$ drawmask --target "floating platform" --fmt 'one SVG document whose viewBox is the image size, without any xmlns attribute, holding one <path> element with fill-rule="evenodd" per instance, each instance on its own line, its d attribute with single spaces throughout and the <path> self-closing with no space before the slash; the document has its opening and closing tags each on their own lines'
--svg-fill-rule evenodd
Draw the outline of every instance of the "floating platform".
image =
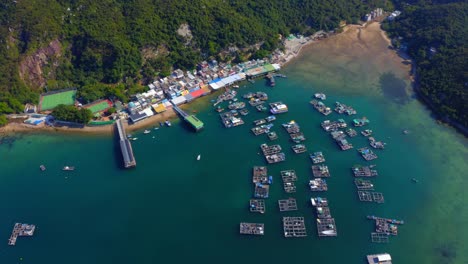
<svg viewBox="0 0 468 264">
<path fill-rule="evenodd" d="M 283 182 L 283 187 L 286 193 L 292 193 L 296 192 L 295 180 L 296 181 L 297 181 L 297 177 L 295 171 L 293 170 L 285 170 L 287 171 L 282 171 L 280 172 Z"/>
<path fill-rule="evenodd" d="M 378 158 L 378 156 L 368 148 L 366 147 L 358 149 L 358 150 L 361 155 L 365 160 L 370 161 Z"/>
<path fill-rule="evenodd" d="M 381 254 L 367 255 L 367 258 L 368 264 L 392 264 L 391 259 L 392 261 L 390 254 L 386 253 Z"/>
<path fill-rule="evenodd" d="M 265 200 L 261 199 L 251 199 L 249 204 L 250 212 L 261 213 L 261 214 L 265 213 L 266 208 L 265 207 Z"/>
<path fill-rule="evenodd" d="M 309 186 L 312 192 L 313 191 L 327 191 L 328 189 L 327 183 L 326 183 L 325 179 L 319 178 L 312 180 L 309 181 Z"/>
<path fill-rule="evenodd" d="M 338 113 L 340 114 L 344 114 L 351 115 L 357 114 L 356 110 L 353 107 L 342 104 L 338 102 L 336 102 L 336 106 L 334 110 Z"/>
<path fill-rule="evenodd" d="M 256 120 L 252 123 L 254 123 L 254 125 L 258 126 L 264 124 L 268 122 L 264 119 L 258 119 L 260 120 Z"/>
<path fill-rule="evenodd" d="M 358 191 L 359 200 L 362 201 L 369 202 L 384 203 L 384 197 L 382 193 L 378 192 L 360 191 Z"/>
<path fill-rule="evenodd" d="M 264 235 L 264 224 L 262 223 L 251 223 L 241 222 L 240 225 L 240 234 L 255 235 Z"/>
<path fill-rule="evenodd" d="M 307 235 L 305 224 L 304 217 L 283 217 L 283 224 L 284 236 L 288 238 L 291 237 L 306 237 Z"/>
<path fill-rule="evenodd" d="M 345 132 L 349 137 L 353 137 L 357 136 L 357 131 L 351 128 L 347 129 Z"/>
<path fill-rule="evenodd" d="M 361 134 L 366 137 L 368 137 L 372 135 L 373 131 L 369 129 L 368 129 L 361 131 Z"/>
<path fill-rule="evenodd" d="M 290 134 L 290 137 L 293 142 L 298 143 L 305 141 L 306 139 L 303 133 L 301 132 L 298 133 Z"/>
<path fill-rule="evenodd" d="M 300 131 L 300 126 L 293 120 L 290 121 L 290 122 L 282 124 L 282 125 L 286 130 L 289 134 L 299 133 Z"/>
<path fill-rule="evenodd" d="M 298 209 L 296 199 L 292 198 L 287 198 L 289 199 L 278 200 L 278 203 L 280 212 L 291 211 L 297 211 Z"/>
<path fill-rule="evenodd" d="M 336 237 L 337 235 L 337 231 L 334 218 L 328 218 L 326 219 L 317 219 L 317 226 L 318 236 L 321 237 Z"/>
<path fill-rule="evenodd" d="M 310 154 L 310 159 L 312 160 L 313 164 L 317 164 L 320 163 L 325 162 L 325 158 L 322 152 L 316 152 L 312 154 Z"/>
<path fill-rule="evenodd" d="M 270 131 L 267 135 L 270 141 L 271 139 L 271 141 L 274 140 L 278 139 L 277 133 L 273 131 L 271 133 Z"/>
<path fill-rule="evenodd" d="M 203 129 L 204 125 L 205 124 L 194 115 L 189 115 L 175 104 L 173 102 L 173 108 L 184 120 L 185 121 L 191 125 L 195 131 L 199 131 L 199 130 Z"/>
<path fill-rule="evenodd" d="M 322 102 L 314 99 L 315 100 L 311 100 L 310 102 L 317 111 L 326 116 L 332 113 L 332 110 L 328 107 Z"/>
<path fill-rule="evenodd" d="M 344 119 L 337 119 L 339 120 L 335 121 L 326 120 L 321 123 L 321 127 L 327 132 L 337 131 L 338 130 L 342 128 L 346 128 L 347 126 L 347 124 Z"/>
<path fill-rule="evenodd" d="M 328 167 L 329 166 L 323 165 L 313 165 L 312 167 L 311 165 L 312 172 L 314 177 L 318 178 L 323 177 L 330 177 L 330 173 Z"/>
<path fill-rule="evenodd" d="M 365 166 L 357 165 L 352 167 L 352 171 L 355 177 L 369 177 L 378 176 L 378 174 L 377 170 L 372 170 L 369 166 Z"/>
<path fill-rule="evenodd" d="M 321 219 L 331 218 L 331 213 L 329 207 L 327 207 L 317 206 L 316 209 L 317 216 L 320 220 Z"/>
<path fill-rule="evenodd" d="M 276 153 L 278 154 L 269 155 L 265 156 L 267 163 L 272 164 L 284 161 L 286 160 L 285 154 L 283 153 Z"/>
<path fill-rule="evenodd" d="M 229 128 L 237 126 L 245 124 L 244 123 L 244 122 L 241 118 L 234 116 L 237 115 L 233 112 L 229 111 L 230 112 L 221 113 L 220 116 L 222 120 L 223 124 L 226 128 Z"/>
<path fill-rule="evenodd" d="M 34 233 L 36 226 L 34 225 L 19 223 L 15 223 L 12 233 L 8 241 L 8 245 L 13 246 L 16 244 L 17 240 L 17 238 L 22 236 L 26 236 L 30 237 L 34 235 Z"/>
<path fill-rule="evenodd" d="M 313 197 L 310 199 L 311 201 L 312 206 L 317 207 L 317 206 L 324 207 L 328 207 L 328 202 L 327 198 L 317 197 Z"/>
<path fill-rule="evenodd" d="M 358 190 L 365 190 L 369 191 L 374 190 L 374 186 L 371 181 L 367 180 L 359 179 L 355 179 L 354 181 L 355 185 Z"/>
<path fill-rule="evenodd" d="M 258 183 L 267 184 L 268 182 L 267 167 L 263 166 L 254 166 L 253 169 L 253 177 L 252 179 L 253 183 Z"/>
<path fill-rule="evenodd" d="M 303 144 L 297 144 L 292 146 L 292 151 L 293 149 L 294 153 L 299 154 L 306 152 L 307 150 L 306 146 Z"/>
<path fill-rule="evenodd" d="M 374 243 L 388 243 L 389 241 L 389 235 L 383 233 L 379 233 L 373 232 L 371 234 L 371 241 Z"/>
<path fill-rule="evenodd" d="M 275 154 L 280 153 L 282 150 L 281 146 L 277 144 L 269 146 L 265 143 L 260 146 L 262 151 L 265 156 Z"/>
<path fill-rule="evenodd" d="M 256 183 L 255 186 L 254 197 L 257 198 L 268 198 L 269 196 L 269 188 L 270 186 L 266 184 Z"/>
</svg>

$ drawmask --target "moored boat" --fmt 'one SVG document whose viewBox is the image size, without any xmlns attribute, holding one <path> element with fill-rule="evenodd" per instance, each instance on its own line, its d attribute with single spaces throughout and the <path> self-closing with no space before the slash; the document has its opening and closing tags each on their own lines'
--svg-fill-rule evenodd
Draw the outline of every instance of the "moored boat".
<svg viewBox="0 0 468 264">
<path fill-rule="evenodd" d="M 65 166 L 61 169 L 64 171 L 71 171 L 75 170 L 75 167 L 73 166 Z"/>
<path fill-rule="evenodd" d="M 43 165 L 40 165 L 40 169 L 41 171 L 45 171 L 46 169 L 47 168 Z"/>
</svg>

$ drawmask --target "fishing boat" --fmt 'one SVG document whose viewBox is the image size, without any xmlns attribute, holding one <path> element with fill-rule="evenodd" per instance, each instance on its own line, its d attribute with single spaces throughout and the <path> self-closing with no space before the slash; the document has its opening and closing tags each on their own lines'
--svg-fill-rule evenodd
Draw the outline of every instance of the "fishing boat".
<svg viewBox="0 0 468 264">
<path fill-rule="evenodd" d="M 135 137 L 130 139 L 133 141 L 135 141 L 139 138 Z"/>
<path fill-rule="evenodd" d="M 171 127 L 171 122 L 168 120 L 166 120 L 165 123 L 168 127 Z"/>
<path fill-rule="evenodd" d="M 326 100 L 326 95 L 323 93 L 317 93 L 313 96 L 316 98 L 322 100 Z"/>
<path fill-rule="evenodd" d="M 133 135 L 129 134 L 128 133 L 127 138 L 131 138 L 132 136 Z"/>
<path fill-rule="evenodd" d="M 148 134 L 152 131 L 148 130 L 144 130 L 143 134 L 144 132 L 144 134 Z"/>
<path fill-rule="evenodd" d="M 158 130 L 159 128 L 160 127 L 155 127 L 154 130 Z"/>
<path fill-rule="evenodd" d="M 64 171 L 71 171 L 75 170 L 75 167 L 71 166 L 65 166 L 61 169 Z"/>
<path fill-rule="evenodd" d="M 197 161 L 199 161 L 201 159 L 201 155 L 199 154 L 197 157 Z"/>
<path fill-rule="evenodd" d="M 412 178 L 412 180 L 414 183 L 418 183 L 420 181 L 415 178 Z"/>
<path fill-rule="evenodd" d="M 40 169 L 41 171 L 45 171 L 46 169 L 47 168 L 43 165 L 40 165 Z"/>
</svg>

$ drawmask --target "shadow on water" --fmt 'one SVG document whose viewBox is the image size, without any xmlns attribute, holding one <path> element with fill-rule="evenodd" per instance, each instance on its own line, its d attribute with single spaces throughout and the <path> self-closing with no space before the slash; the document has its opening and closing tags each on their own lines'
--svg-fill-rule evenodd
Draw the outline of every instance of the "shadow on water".
<svg viewBox="0 0 468 264">
<path fill-rule="evenodd" d="M 394 74 L 390 72 L 386 72 L 380 76 L 379 80 L 382 91 L 385 97 L 389 98 L 399 104 L 405 104 L 409 102 L 410 98 L 407 92 L 406 86 L 407 86 L 404 80 L 397 78 Z"/>
<path fill-rule="evenodd" d="M 456 247 L 455 243 L 446 243 L 436 247 L 435 250 L 437 254 L 441 259 L 442 262 L 439 262 L 445 264 L 455 263 L 454 261 L 456 258 Z"/>
<path fill-rule="evenodd" d="M 0 136 L 0 146 L 5 146 L 9 149 L 12 149 L 13 146 L 15 141 L 21 138 L 18 136 Z"/>
</svg>

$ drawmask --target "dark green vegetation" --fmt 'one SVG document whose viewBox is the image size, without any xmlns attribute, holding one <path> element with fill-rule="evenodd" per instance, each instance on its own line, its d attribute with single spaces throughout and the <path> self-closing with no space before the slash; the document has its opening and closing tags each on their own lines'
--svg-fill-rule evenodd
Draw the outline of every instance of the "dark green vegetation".
<svg viewBox="0 0 468 264">
<path fill-rule="evenodd" d="M 419 6 L 402 4 L 403 14 L 397 21 L 384 24 L 384 29 L 388 31 L 392 37 L 403 37 L 396 42 L 396 46 L 406 45 L 408 53 L 415 60 L 418 79 L 418 87 L 419 93 L 433 108 L 443 118 L 448 118 L 455 121 L 463 126 L 468 128 L 468 95 L 467 91 L 468 79 L 468 51 L 467 47 L 468 39 L 468 2 L 459 1 L 442 1 L 452 3 L 438 3 L 440 2 L 417 2 Z"/>
<path fill-rule="evenodd" d="M 91 111 L 90 110 L 85 108 L 78 109 L 74 106 L 60 105 L 53 109 L 52 114 L 56 120 L 72 122 L 80 123 L 84 124 L 88 123 L 91 119 L 93 115 Z"/>
<path fill-rule="evenodd" d="M 342 20 L 353 23 L 374 7 L 383 5 L 383 0 L 374 0 L 363 2 L 359 0 L 309 0 L 305 1 L 261 0 L 222 1 L 218 0 L 203 1 L 127 0 L 46 0 L 42 1 L 1 1 L 0 9 L 0 101 L 7 103 L 9 109 L 18 112 L 22 110 L 22 103 L 29 102 L 37 103 L 38 95 L 46 86 L 48 91 L 70 87 L 79 87 L 79 96 L 88 102 L 101 97 L 111 95 L 124 100 L 133 92 L 142 89 L 137 84 L 158 75 L 168 75 L 173 66 L 185 69 L 193 68 L 196 62 L 212 57 L 222 60 L 243 60 L 250 56 L 263 57 L 278 46 L 278 34 L 301 33 L 310 34 L 319 29 L 331 30 L 337 27 Z M 47 55 L 47 60 L 35 64 L 28 60 L 39 51 Z M 184 24 L 188 24 L 192 36 L 181 36 L 176 32 Z M 240 49 L 231 53 L 225 52 L 231 45 Z M 254 50 L 251 45 L 262 42 L 260 50 Z M 51 49 L 49 44 L 54 41 L 56 49 Z"/>
</svg>

